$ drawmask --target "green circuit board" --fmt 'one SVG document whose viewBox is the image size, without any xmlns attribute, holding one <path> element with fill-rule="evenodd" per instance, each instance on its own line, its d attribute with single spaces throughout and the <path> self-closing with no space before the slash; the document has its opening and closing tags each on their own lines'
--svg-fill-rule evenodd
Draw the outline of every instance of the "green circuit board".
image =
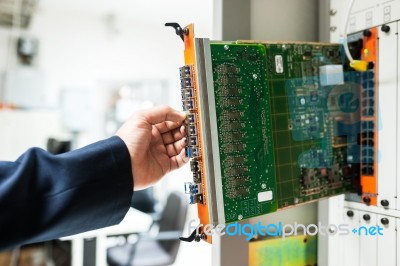
<svg viewBox="0 0 400 266">
<path fill-rule="evenodd" d="M 223 177 L 224 201 L 226 221 L 233 221 L 276 211 L 278 202 L 274 199 L 258 203 L 258 193 L 265 192 L 274 195 L 276 194 L 275 164 L 272 137 L 272 125 L 270 109 L 270 101 L 265 101 L 270 98 L 266 80 L 266 51 L 264 45 L 237 45 L 229 46 L 221 44 L 211 45 L 215 96 L 222 175 Z"/>
<path fill-rule="evenodd" d="M 336 77 L 323 77 L 320 72 L 323 66 L 338 66 L 342 65 L 341 46 L 334 44 L 299 43 L 253 43 L 239 42 L 231 43 L 213 42 L 211 46 L 211 53 L 218 132 L 225 217 L 227 223 L 272 212 L 279 209 L 352 190 L 359 176 L 357 136 L 359 132 L 359 108 L 357 80 L 351 74 L 341 73 L 343 81 L 338 81 Z"/>
</svg>

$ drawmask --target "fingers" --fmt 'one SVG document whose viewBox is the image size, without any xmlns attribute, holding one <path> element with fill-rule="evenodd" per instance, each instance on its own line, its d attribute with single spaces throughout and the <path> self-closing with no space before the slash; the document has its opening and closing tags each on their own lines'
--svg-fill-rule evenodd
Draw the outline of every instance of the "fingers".
<svg viewBox="0 0 400 266">
<path fill-rule="evenodd" d="M 182 139 L 186 134 L 185 129 L 182 125 L 180 128 L 177 128 L 170 131 L 166 132 L 161 135 L 163 142 L 165 145 L 173 143 Z"/>
<path fill-rule="evenodd" d="M 162 135 L 164 133 L 170 131 L 181 126 L 183 123 L 182 121 L 176 122 L 169 121 L 165 121 L 154 125 L 158 130 Z"/>
<path fill-rule="evenodd" d="M 159 106 L 147 110 L 145 111 L 141 111 L 140 114 L 148 123 L 153 125 L 161 123 L 167 121 L 178 122 L 182 121 L 186 118 L 186 114 L 182 112 L 175 110 L 172 108 L 168 106 Z"/>
<path fill-rule="evenodd" d="M 189 158 L 185 156 L 185 151 L 183 148 L 180 153 L 177 155 L 170 158 L 170 161 L 171 171 L 175 170 L 181 167 L 189 161 Z"/>
<path fill-rule="evenodd" d="M 186 145 L 186 140 L 187 139 L 183 138 L 180 140 L 167 145 L 165 145 L 165 147 L 167 151 L 167 155 L 170 157 L 176 156 L 177 155 L 183 150 Z"/>
</svg>

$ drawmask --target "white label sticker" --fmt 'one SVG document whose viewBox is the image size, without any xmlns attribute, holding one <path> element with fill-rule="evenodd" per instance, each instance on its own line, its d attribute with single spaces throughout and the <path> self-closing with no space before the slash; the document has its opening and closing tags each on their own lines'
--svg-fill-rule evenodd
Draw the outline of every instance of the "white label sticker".
<svg viewBox="0 0 400 266">
<path fill-rule="evenodd" d="M 275 57 L 275 61 L 276 73 L 282 73 L 284 72 L 283 63 L 283 59 L 281 55 L 276 55 Z"/>
<path fill-rule="evenodd" d="M 259 192 L 258 195 L 258 201 L 261 202 L 269 201 L 273 199 L 273 192 L 271 191 L 265 191 L 263 192 Z"/>
</svg>

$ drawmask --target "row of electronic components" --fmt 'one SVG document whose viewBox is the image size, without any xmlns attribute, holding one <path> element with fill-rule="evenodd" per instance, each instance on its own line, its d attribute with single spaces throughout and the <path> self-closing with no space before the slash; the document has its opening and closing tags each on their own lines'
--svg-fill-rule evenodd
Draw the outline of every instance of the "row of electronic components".
<svg viewBox="0 0 400 266">
<path fill-rule="evenodd" d="M 189 195 L 190 204 L 203 203 L 203 199 L 200 168 L 199 163 L 200 156 L 198 142 L 198 135 L 196 113 L 196 103 L 194 87 L 194 81 L 195 83 L 193 67 L 187 64 L 179 69 L 180 74 L 182 103 L 183 110 L 187 113 L 186 124 L 186 128 L 187 134 L 185 152 L 187 157 L 191 159 L 190 164 L 193 175 L 193 182 L 185 182 L 185 193 Z"/>
<path fill-rule="evenodd" d="M 373 70 L 369 70 L 369 71 L 363 73 L 362 78 L 363 76 L 362 83 L 362 89 L 363 87 L 362 96 L 362 115 L 367 117 L 370 116 L 374 116 L 374 74 Z"/>
<path fill-rule="evenodd" d="M 362 157 L 361 162 L 361 170 L 363 175 L 373 175 L 374 173 L 374 158 L 375 154 L 374 145 L 374 122 L 372 121 L 362 121 L 361 124 L 362 139 L 361 146 Z"/>
<path fill-rule="evenodd" d="M 374 121 L 362 121 L 361 124 L 362 141 L 361 144 L 361 169 L 362 175 L 367 175 L 369 176 L 374 175 L 374 158 L 375 154 L 374 145 Z M 368 117 L 373 117 L 375 112 L 374 111 L 374 70 L 369 70 L 362 73 L 362 116 L 364 119 Z"/>
<path fill-rule="evenodd" d="M 186 126 L 187 131 L 187 135 L 186 156 L 190 158 L 194 158 L 199 156 L 198 147 L 197 135 L 196 114 L 196 102 L 194 92 L 194 86 L 193 66 L 184 66 L 180 68 L 181 90 L 182 102 L 182 106 L 183 110 L 187 113 Z"/>
</svg>

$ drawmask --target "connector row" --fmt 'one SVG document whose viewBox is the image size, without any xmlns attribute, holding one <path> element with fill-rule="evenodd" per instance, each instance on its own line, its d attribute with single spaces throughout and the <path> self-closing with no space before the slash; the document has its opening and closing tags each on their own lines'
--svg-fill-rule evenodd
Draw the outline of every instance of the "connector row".
<svg viewBox="0 0 400 266">
<path fill-rule="evenodd" d="M 362 79 L 362 88 L 363 88 L 361 97 L 362 103 L 362 116 L 367 117 L 369 117 L 374 116 L 375 112 L 374 107 L 375 102 L 374 97 L 374 74 L 373 70 L 370 70 L 366 72 L 368 73 L 363 74 Z"/>
<path fill-rule="evenodd" d="M 374 122 L 372 121 L 362 121 L 361 124 L 361 171 L 363 175 L 368 175 L 366 176 L 373 175 L 374 173 L 375 150 L 374 145 Z"/>
<path fill-rule="evenodd" d="M 179 69 L 181 84 L 181 94 L 183 110 L 188 114 L 185 122 L 186 128 L 186 143 L 185 152 L 187 157 L 191 158 L 190 167 L 193 174 L 193 182 L 185 182 L 185 193 L 189 194 L 190 204 L 203 203 L 202 183 L 201 175 L 202 177 L 200 166 L 200 156 L 197 125 L 197 116 L 196 112 L 197 108 L 196 103 L 195 88 L 194 90 L 195 82 L 195 76 L 193 66 L 186 65 Z"/>
</svg>

